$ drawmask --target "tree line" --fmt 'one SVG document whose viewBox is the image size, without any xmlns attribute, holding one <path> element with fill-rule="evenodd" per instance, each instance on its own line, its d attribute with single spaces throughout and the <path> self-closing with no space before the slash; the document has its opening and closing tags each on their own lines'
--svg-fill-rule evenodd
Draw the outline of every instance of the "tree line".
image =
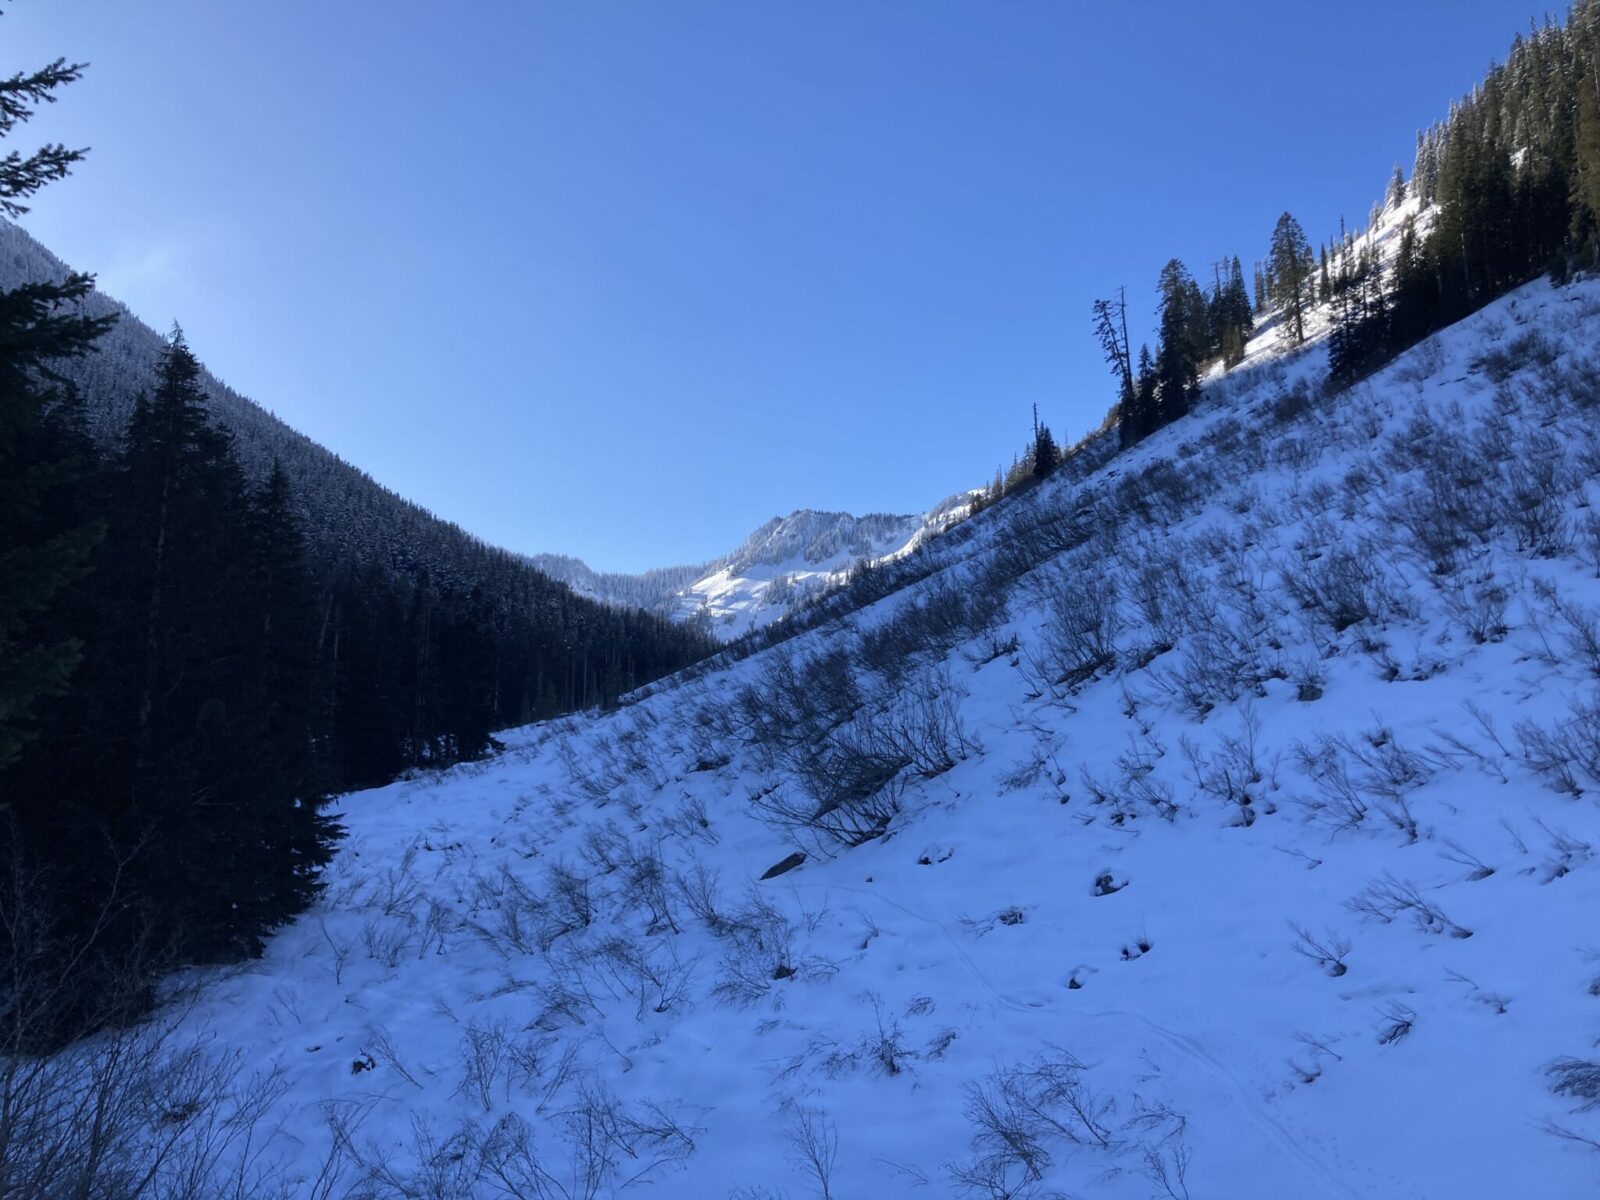
<svg viewBox="0 0 1600 1200">
<path fill-rule="evenodd" d="M 1435 216 L 1425 229 L 1413 213 L 1401 223 L 1394 253 L 1386 263 L 1371 242 L 1345 230 L 1315 252 L 1296 218 L 1284 212 L 1273 229 L 1267 254 L 1253 266 L 1253 304 L 1237 256 L 1216 264 L 1208 294 L 1179 260 L 1169 260 L 1158 278 L 1157 345 L 1131 354 L 1125 293 L 1093 303 L 1093 329 L 1117 384 L 1115 420 L 1124 449 L 1189 412 L 1205 365 L 1219 361 L 1225 370 L 1240 362 L 1257 321 L 1272 316 L 1290 346 L 1305 343 L 1310 309 L 1327 306 L 1330 379 L 1341 385 L 1373 370 L 1422 339 L 1543 273 L 1562 281 L 1575 271 L 1600 267 L 1600 0 L 1576 0 L 1563 24 L 1552 21 L 1515 39 L 1509 55 L 1439 123 L 1419 134 L 1411 181 L 1398 165 L 1372 221 L 1414 196 Z"/>
</svg>

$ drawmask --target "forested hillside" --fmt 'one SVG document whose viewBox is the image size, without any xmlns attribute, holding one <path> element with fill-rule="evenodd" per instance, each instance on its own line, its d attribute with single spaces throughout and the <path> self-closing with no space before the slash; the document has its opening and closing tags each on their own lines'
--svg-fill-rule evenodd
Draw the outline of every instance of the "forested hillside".
<svg viewBox="0 0 1600 1200">
<path fill-rule="evenodd" d="M 309 902 L 338 830 L 322 812 L 328 795 L 483 755 L 494 730 L 614 700 L 630 688 L 688 664 L 713 648 L 698 632 L 650 614 L 586 600 L 528 565 L 403 501 L 208 376 L 178 330 L 160 338 L 9 224 L 2 226 L 0 416 L 0 790 L 5 941 L 11 1045 L 52 1041 L 141 1009 L 159 969 L 259 954 L 265 935 Z M 66 175 L 81 153 L 50 146 L 8 158 L 0 182 L 3 215 L 21 216 L 32 193 Z M 0 132 L 9 135 L 81 69 L 63 62 L 0 82 Z"/>
</svg>

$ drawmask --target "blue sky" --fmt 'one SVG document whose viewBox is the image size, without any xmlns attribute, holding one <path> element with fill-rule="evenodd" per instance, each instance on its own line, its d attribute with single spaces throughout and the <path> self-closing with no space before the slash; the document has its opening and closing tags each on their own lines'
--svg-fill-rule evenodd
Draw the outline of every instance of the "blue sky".
<svg viewBox="0 0 1600 1200">
<path fill-rule="evenodd" d="M 18 0 L 0 20 L 0 68 L 8 73 L 63 54 L 93 69 L 28 131 L 94 149 L 75 177 L 43 194 L 24 224 L 158 329 L 177 319 L 217 375 L 402 494 L 510 549 L 580 554 L 597 568 L 629 570 L 704 559 L 729 549 L 765 518 L 801 507 L 913 512 L 987 478 L 1025 442 L 1032 406 L 1069 438 L 1097 425 L 1113 395 L 1088 322 L 1090 301 L 1126 283 L 1134 314 L 1148 327 L 1158 269 L 1176 255 L 1201 275 L 1224 253 L 1259 258 L 1279 212 L 1293 210 L 1314 240 L 1365 215 L 1397 159 L 1409 169 L 1416 128 L 1440 116 L 1542 7 L 1517 0 L 1343 0 L 1339 3 L 1017 0 L 476 3 Z"/>
</svg>

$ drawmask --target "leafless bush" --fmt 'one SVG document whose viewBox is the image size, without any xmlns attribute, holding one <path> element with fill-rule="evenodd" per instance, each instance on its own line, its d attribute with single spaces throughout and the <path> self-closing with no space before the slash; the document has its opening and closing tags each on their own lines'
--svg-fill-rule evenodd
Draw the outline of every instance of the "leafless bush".
<svg viewBox="0 0 1600 1200">
<path fill-rule="evenodd" d="M 1537 430 L 1521 440 L 1516 453 L 1501 466 L 1503 483 L 1497 492 L 1495 513 L 1501 525 L 1513 534 L 1517 550 L 1545 557 L 1553 557 L 1566 553 L 1571 547 L 1571 531 L 1565 512 L 1574 480 L 1564 444 L 1547 430 Z"/>
<path fill-rule="evenodd" d="M 385 868 L 374 876 L 362 902 L 362 907 L 377 907 L 385 917 L 410 916 L 420 895 L 420 888 L 413 871 L 419 848 L 417 842 L 411 842 L 403 852 L 399 863 Z"/>
<path fill-rule="evenodd" d="M 898 1022 L 891 1015 L 886 1020 L 880 996 L 869 993 L 868 998 L 874 1010 L 875 1027 L 863 1037 L 860 1049 L 862 1057 L 874 1063 L 884 1075 L 892 1077 L 900 1075 L 917 1055 L 905 1045 L 903 1032 Z"/>
<path fill-rule="evenodd" d="M 1551 826 L 1541 819 L 1536 818 L 1535 823 L 1545 835 L 1549 843 L 1549 855 L 1542 865 L 1543 882 L 1549 883 L 1566 876 L 1576 867 L 1588 861 L 1592 854 L 1592 846 L 1568 832 Z"/>
<path fill-rule="evenodd" d="M 1401 745 L 1390 731 L 1380 726 L 1357 739 L 1322 736 L 1296 746 L 1296 762 L 1317 788 L 1318 797 L 1306 803 L 1313 816 L 1337 831 L 1358 829 L 1375 810 L 1411 843 L 1419 838 L 1419 826 L 1406 798 L 1408 792 L 1428 781 L 1434 768 L 1424 756 Z"/>
<path fill-rule="evenodd" d="M 1351 950 L 1351 941 L 1331 930 L 1319 938 L 1300 925 L 1290 923 L 1290 929 L 1296 935 L 1292 947 L 1295 952 L 1313 961 L 1329 975 L 1336 978 L 1344 975 L 1349 970 L 1345 961 Z"/>
<path fill-rule="evenodd" d="M 1435 902 L 1424 896 L 1414 884 L 1397 879 L 1392 875 L 1386 874 L 1345 903 L 1350 911 L 1374 917 L 1387 925 L 1402 913 L 1408 913 L 1420 931 L 1436 934 L 1447 934 L 1453 938 L 1464 939 L 1472 936 L 1472 932 L 1451 920 Z"/>
<path fill-rule="evenodd" d="M 1188 547 L 1174 540 L 1168 544 L 1158 543 L 1129 555 L 1138 564 L 1129 571 L 1127 592 L 1140 617 L 1139 627 L 1152 635 L 1153 641 L 1141 657 L 1146 661 L 1170 649 L 1196 627 L 1196 620 L 1210 615 L 1214 605 L 1195 556 Z"/>
<path fill-rule="evenodd" d="M 1576 701 L 1569 707 L 1569 716 L 1548 729 L 1528 719 L 1516 725 L 1516 734 L 1524 764 L 1541 777 L 1555 790 L 1577 797 L 1582 795 L 1587 785 L 1600 778 L 1600 700 L 1593 698 L 1586 701 Z"/>
<path fill-rule="evenodd" d="M 1220 704 L 1231 703 L 1246 695 L 1262 695 L 1265 681 L 1285 676 L 1284 668 L 1265 654 L 1271 650 L 1271 639 L 1243 628 L 1223 616 L 1216 616 L 1198 627 L 1184 642 L 1175 664 L 1167 669 L 1152 668 L 1152 680 L 1197 718 L 1204 718 Z"/>
<path fill-rule="evenodd" d="M 801 963 L 795 947 L 796 928 L 768 899 L 752 888 L 743 904 L 729 912 L 722 926 L 729 948 L 722 963 L 721 975 L 712 992 L 725 1003 L 750 1005 L 768 995 L 776 982 L 794 978 L 800 973 Z"/>
<path fill-rule="evenodd" d="M 1390 443 L 1384 458 L 1396 476 L 1408 475 L 1408 481 L 1389 504 L 1384 516 L 1407 535 L 1410 551 L 1436 574 L 1447 575 L 1461 568 L 1473 546 L 1484 544 L 1495 533 L 1497 477 L 1492 465 L 1483 459 L 1482 448 L 1460 433 L 1468 424 L 1458 407 L 1436 419 L 1421 413 Z"/>
<path fill-rule="evenodd" d="M 1501 385 L 1518 372 L 1532 366 L 1551 365 L 1560 355 L 1560 346 L 1537 329 L 1530 329 L 1508 342 L 1492 346 L 1471 363 L 1473 369 L 1482 371 L 1491 382 Z"/>
<path fill-rule="evenodd" d="M 649 942 L 614 935 L 603 940 L 595 951 L 595 960 L 602 972 L 621 993 L 636 1002 L 636 1018 L 642 1019 L 646 1012 L 665 1013 L 679 1006 L 686 996 L 698 965 L 697 960 L 683 961 L 678 955 L 675 942 L 670 940 Z"/>
<path fill-rule="evenodd" d="M 1382 623 L 1410 612 L 1403 586 L 1384 570 L 1376 546 L 1368 539 L 1349 545 L 1341 544 L 1335 536 L 1326 534 L 1308 536 L 1306 554 L 1297 562 L 1284 563 L 1279 570 L 1286 591 L 1297 604 L 1337 633 L 1363 622 Z"/>
<path fill-rule="evenodd" d="M 894 698 L 870 724 L 870 742 L 887 758 L 901 758 L 922 777 L 932 777 L 948 770 L 980 748 L 966 729 L 958 699 L 964 694 L 945 670 L 928 670 L 904 682 Z"/>
<path fill-rule="evenodd" d="M 974 586 L 974 580 L 941 578 L 927 584 L 915 600 L 902 606 L 893 618 L 864 632 L 858 651 L 861 663 L 892 681 L 900 679 L 920 661 L 937 660 L 959 642 L 975 637 L 1003 618 L 1005 607 L 1005 588 L 990 586 Z"/>
<path fill-rule="evenodd" d="M 638 909 L 646 916 L 648 932 L 669 931 L 673 933 L 681 932 L 675 916 L 675 905 L 659 842 L 629 843 L 621 853 L 619 861 L 621 879 L 618 900 L 625 907 Z"/>
<path fill-rule="evenodd" d="M 1192 1161 L 1192 1152 L 1180 1135 L 1167 1143 L 1143 1147 L 1142 1152 L 1146 1176 L 1161 1189 L 1161 1193 L 1171 1200 L 1190 1200 L 1191 1194 L 1187 1186 L 1187 1174 Z"/>
<path fill-rule="evenodd" d="M 694 1130 L 663 1106 L 646 1103 L 630 1109 L 597 1084 L 584 1083 L 571 1103 L 544 1124 L 558 1131 L 559 1146 L 542 1152 L 531 1126 L 515 1114 L 504 1116 L 486 1132 L 470 1124 L 441 1141 L 422 1122 L 415 1122 L 411 1156 L 418 1165 L 414 1171 L 397 1170 L 381 1147 L 360 1147 L 351 1129 L 336 1128 L 335 1135 L 358 1163 L 365 1179 L 362 1200 L 467 1200 L 480 1195 L 484 1184 L 511 1200 L 589 1200 L 626 1191 L 684 1163 L 695 1150 Z"/>
<path fill-rule="evenodd" d="M 1309 743 L 1297 743 L 1294 751 L 1298 767 L 1313 783 L 1317 790 L 1317 797 L 1303 802 L 1312 817 L 1335 831 L 1351 831 L 1361 828 L 1370 814 L 1370 806 L 1352 780 L 1347 766 L 1344 748 L 1339 739 L 1322 736 Z"/>
<path fill-rule="evenodd" d="M 1537 378 L 1536 391 L 1546 403 L 1559 409 L 1574 410 L 1588 410 L 1600 405 L 1600 355 L 1590 354 L 1569 354 L 1560 360 L 1540 364 L 1536 374 Z"/>
<path fill-rule="evenodd" d="M 0 1195 L 35 1200 L 206 1200 L 229 1193 L 232 1180 L 249 1195 L 288 1195 L 294 1182 L 262 1150 L 276 1135 L 265 1118 L 285 1089 L 279 1075 L 244 1076 L 235 1060 L 179 1035 L 179 1020 L 169 1015 L 139 1025 L 109 1030 L 50 1054 L 6 1053 L 0 1060 Z"/>
<path fill-rule="evenodd" d="M 721 937 L 727 932 L 728 924 L 719 907 L 719 895 L 720 881 L 717 872 L 696 861 L 689 872 L 674 872 L 672 886 L 680 904 L 714 936 Z"/>
<path fill-rule="evenodd" d="M 1512 594 L 1508 587 L 1498 582 L 1492 572 L 1485 572 L 1472 579 L 1463 579 L 1459 573 L 1451 577 L 1452 583 L 1441 587 L 1441 596 L 1445 610 L 1476 644 L 1502 641 L 1508 631 L 1506 617 Z"/>
<path fill-rule="evenodd" d="M 1441 857 L 1468 869 L 1467 880 L 1473 882 L 1480 881 L 1495 874 L 1495 868 L 1486 864 L 1482 860 L 1453 841 L 1446 839 L 1444 843 L 1445 848 L 1439 852 Z"/>
<path fill-rule="evenodd" d="M 507 1025 L 503 1022 L 480 1023 L 471 1021 L 460 1043 L 459 1052 L 463 1067 L 463 1077 L 455 1093 L 476 1099 L 486 1113 L 493 1110 L 495 1088 L 507 1066 L 509 1041 Z"/>
<path fill-rule="evenodd" d="M 341 986 L 344 972 L 347 967 L 352 948 L 351 941 L 342 937 L 335 937 L 324 920 L 320 922 L 320 928 L 331 954 L 334 979 L 336 986 Z"/>
<path fill-rule="evenodd" d="M 1159 526 L 1169 526 L 1184 517 L 1207 492 L 1214 481 L 1211 469 L 1203 461 L 1191 460 L 1182 471 L 1166 459 L 1156 459 L 1141 470 L 1125 474 L 1114 484 L 1112 502 L 1118 511 L 1142 523 Z"/>
<path fill-rule="evenodd" d="M 837 1127 L 822 1109 L 796 1105 L 789 1122 L 788 1134 L 791 1162 L 814 1180 L 818 1195 L 824 1200 L 833 1200 L 832 1179 L 837 1164 L 838 1146 Z"/>
<path fill-rule="evenodd" d="M 1184 734 L 1179 740 L 1190 769 L 1190 779 L 1200 794 L 1212 797 L 1233 812 L 1235 824 L 1247 827 L 1254 823 L 1257 812 L 1256 801 L 1261 790 L 1275 785 L 1275 763 L 1264 763 L 1259 753 L 1258 742 L 1261 725 L 1258 713 L 1251 707 L 1246 709 L 1240 735 L 1221 735 L 1213 752 L 1207 754 L 1195 740 Z"/>
<path fill-rule="evenodd" d="M 1377 1030 L 1379 1044 L 1386 1045 L 1397 1043 L 1405 1037 L 1413 1030 L 1417 1016 L 1414 1010 L 1400 1002 L 1389 1002 L 1379 1010 Z"/>
<path fill-rule="evenodd" d="M 1578 1111 L 1590 1111 L 1600 1108 L 1600 1062 L 1572 1057 L 1562 1057 L 1551 1063 L 1546 1069 L 1546 1075 L 1551 1081 L 1551 1091 L 1556 1094 L 1580 1101 Z"/>
<path fill-rule="evenodd" d="M 504 863 L 492 876 L 474 875 L 468 928 L 504 958 L 532 953 L 538 941 L 537 932 L 544 910 L 543 902 Z"/>
<path fill-rule="evenodd" d="M 589 928 L 595 916 L 595 904 L 591 891 L 589 879 L 576 870 L 562 863 L 555 863 L 548 870 L 546 878 L 547 894 L 545 902 L 539 913 L 541 920 L 538 932 L 539 949 L 547 949 L 559 937 Z"/>
<path fill-rule="evenodd" d="M 1060 568 L 1037 583 L 1045 613 L 1039 648 L 1034 658 L 1050 682 L 1073 690 L 1115 664 L 1117 660 L 1117 639 L 1122 627 L 1118 590 L 1114 576 L 1083 580 Z"/>
<path fill-rule="evenodd" d="M 701 841 L 714 847 L 721 840 L 712 824 L 704 800 L 686 794 L 678 808 L 662 820 L 662 827 L 666 833 L 677 836 L 685 842 Z"/>
<path fill-rule="evenodd" d="M 1093 1091 L 1084 1077 L 1087 1069 L 1077 1058 L 1055 1046 L 1028 1064 L 1001 1067 L 981 1081 L 967 1085 L 965 1113 L 973 1130 L 971 1159 L 947 1167 L 954 1182 L 968 1195 L 1007 1197 L 1029 1195 L 1051 1164 L 1050 1145 L 1090 1146 L 1105 1150 L 1117 1148 L 1121 1140 L 1109 1122 L 1113 1103 Z"/>
<path fill-rule="evenodd" d="M 374 917 L 363 923 L 361 936 L 368 958 L 390 969 L 396 968 L 411 944 L 412 930 L 408 922 L 396 918 Z"/>
<path fill-rule="evenodd" d="M 802 751 L 822 741 L 851 717 L 863 702 L 852 660 L 844 650 L 838 649 L 804 659 L 798 666 L 788 654 L 777 654 L 758 682 L 740 693 L 735 706 L 741 731 L 763 766 L 770 767 L 785 755 Z"/>
<path fill-rule="evenodd" d="M 422 1085 L 405 1065 L 387 1030 L 375 1026 L 368 1029 L 365 1041 L 365 1045 L 375 1060 L 421 1090 Z"/>
<path fill-rule="evenodd" d="M 882 836 L 899 811 L 903 785 L 898 777 L 909 764 L 904 756 L 881 751 L 852 739 L 837 739 L 820 749 L 812 760 L 798 765 L 800 794 L 781 783 L 750 797 L 757 816 L 790 834 L 813 834 L 824 846 L 831 841 L 852 847 Z"/>
</svg>

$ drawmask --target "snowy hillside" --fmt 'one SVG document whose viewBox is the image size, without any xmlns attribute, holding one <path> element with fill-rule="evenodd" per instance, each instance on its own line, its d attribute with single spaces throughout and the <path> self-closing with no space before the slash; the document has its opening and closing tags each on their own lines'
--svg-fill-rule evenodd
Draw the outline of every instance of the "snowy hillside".
<svg viewBox="0 0 1600 1200">
<path fill-rule="evenodd" d="M 919 516 L 868 515 L 802 510 L 767 521 L 731 554 L 698 566 L 666 568 L 635 575 L 595 572 L 580 560 L 568 556 L 540 555 L 531 560 L 537 568 L 567 583 L 581 594 L 610 603 L 635 605 L 680 621 L 698 621 L 724 643 L 771 624 L 815 597 L 843 584 L 854 565 L 892 560 L 913 550 L 929 537 L 964 518 L 970 506 L 967 496 L 958 494 Z"/>
<path fill-rule="evenodd" d="M 191 974 L 166 1053 L 198 1046 L 225 1067 L 241 1106 L 188 1103 L 184 1058 L 169 1087 L 171 1111 L 212 1113 L 219 1163 L 245 1162 L 246 1194 L 388 1197 L 741 1196 L 1476 1197 L 1592 1195 L 1600 1172 L 1600 1066 L 1589 1061 L 1600 1025 L 1600 865 L 1600 518 L 1600 282 L 1528 285 L 1339 396 L 1320 387 L 1322 350 L 1271 358 L 1210 383 L 1198 411 L 1101 467 L 1078 465 L 966 522 L 919 583 L 760 653 L 665 684 L 619 713 L 516 730 L 499 758 L 343 798 L 348 833 L 322 902 L 243 969 Z"/>
</svg>

